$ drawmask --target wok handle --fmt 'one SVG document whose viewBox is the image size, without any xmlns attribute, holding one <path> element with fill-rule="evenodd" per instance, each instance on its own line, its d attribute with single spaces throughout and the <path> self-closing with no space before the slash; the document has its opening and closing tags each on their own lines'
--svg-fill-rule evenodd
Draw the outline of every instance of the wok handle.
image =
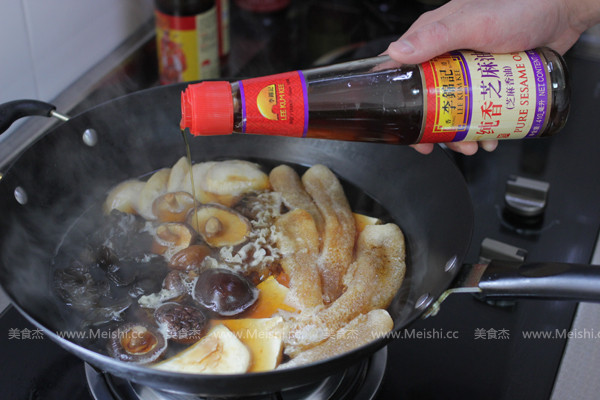
<svg viewBox="0 0 600 400">
<path fill-rule="evenodd" d="M 23 117 L 30 116 L 44 116 L 49 117 L 53 115 L 53 111 L 57 108 L 54 105 L 37 100 L 27 99 L 23 99 L 0 104 L 0 135 L 4 132 L 17 120 Z"/>
<path fill-rule="evenodd" d="M 478 285 L 482 295 L 488 297 L 549 298 L 560 300 L 569 300 L 593 302 L 600 302 L 600 266 L 551 262 L 522 264 L 518 262 L 514 262 L 494 260 L 485 268 Z"/>
</svg>

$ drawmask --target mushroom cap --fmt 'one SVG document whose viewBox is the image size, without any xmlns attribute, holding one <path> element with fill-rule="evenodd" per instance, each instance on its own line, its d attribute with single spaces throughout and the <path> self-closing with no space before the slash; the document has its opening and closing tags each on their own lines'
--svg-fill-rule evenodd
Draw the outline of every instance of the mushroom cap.
<svg viewBox="0 0 600 400">
<path fill-rule="evenodd" d="M 140 364 L 145 364 L 150 363 L 158 359 L 166 349 L 167 342 L 163 334 L 157 329 L 147 324 L 141 323 L 128 323 L 119 327 L 116 332 L 112 333 L 107 345 L 109 355 L 117 359 L 122 361 Z"/>
<path fill-rule="evenodd" d="M 193 343 L 201 339 L 204 335 L 208 324 L 208 320 L 204 313 L 199 309 L 190 305 L 185 305 L 174 302 L 164 304 L 155 310 L 154 316 L 159 326 L 163 327 L 166 332 L 168 338 L 179 343 L 188 344 Z"/>
<path fill-rule="evenodd" d="M 152 211 L 159 222 L 184 222 L 189 211 L 194 207 L 195 201 L 192 195 L 186 192 L 180 191 L 176 192 L 168 192 L 156 198 L 152 205 Z"/>
<path fill-rule="evenodd" d="M 203 244 L 195 244 L 179 251 L 173 255 L 169 261 L 169 266 L 170 268 L 184 272 L 195 271 L 199 270 L 203 261 L 211 253 L 211 249 L 207 246 Z"/>
<path fill-rule="evenodd" d="M 203 271 L 199 276 L 192 292 L 192 296 L 198 303 L 212 314 L 222 317 L 232 317 L 240 314 L 247 310 L 256 303 L 259 293 L 258 289 L 244 276 L 226 269 L 217 268 L 214 268 Z"/>
<path fill-rule="evenodd" d="M 192 244 L 196 237 L 196 231 L 186 224 L 182 223 L 169 222 L 159 225 L 156 229 L 152 250 L 154 253 L 166 255 L 168 260 L 174 254 L 182 249 L 189 247 Z"/>
<path fill-rule="evenodd" d="M 190 212 L 187 218 L 187 223 L 195 229 L 200 235 L 205 242 L 212 247 L 234 246 L 246 242 L 248 233 L 251 231 L 251 225 L 248 219 L 238 212 L 219 204 L 213 203 L 209 203 L 198 207 Z"/>
</svg>

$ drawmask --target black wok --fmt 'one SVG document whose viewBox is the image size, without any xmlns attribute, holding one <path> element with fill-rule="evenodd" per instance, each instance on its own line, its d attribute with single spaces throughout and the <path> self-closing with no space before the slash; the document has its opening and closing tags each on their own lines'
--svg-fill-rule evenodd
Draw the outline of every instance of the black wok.
<svg viewBox="0 0 600 400">
<path fill-rule="evenodd" d="M 178 374 L 123 363 L 77 345 L 56 335 L 66 325 L 52 287 L 52 259 L 65 232 L 87 208 L 103 199 L 110 187 L 127 178 L 136 177 L 175 163 L 183 154 L 184 149 L 178 126 L 180 117 L 179 98 L 183 85 L 174 85 L 135 93 L 101 105 L 60 125 L 25 151 L 0 179 L 0 283 L 21 313 L 55 342 L 100 370 L 159 389 L 211 396 L 227 396 L 266 393 L 319 380 L 370 355 L 391 339 L 382 338 L 346 354 L 300 368 L 262 373 L 222 376 Z M 239 136 L 194 138 L 190 142 L 194 162 L 227 158 L 251 159 L 273 165 L 283 163 L 305 166 L 321 163 L 330 167 L 348 186 L 360 188 L 382 206 L 405 233 L 407 244 L 407 278 L 389 309 L 397 331 L 422 315 L 451 285 L 460 273 L 470 279 L 483 269 L 460 267 L 470 242 L 473 220 L 473 213 L 468 191 L 460 174 L 446 154 L 439 149 L 429 156 L 422 156 L 410 148 L 376 144 L 237 135 Z M 546 265 L 525 267 L 525 279 L 513 267 L 487 270 L 466 283 L 474 292 L 489 291 L 500 294 L 540 295 L 569 298 L 582 293 L 586 298 L 599 299 L 598 292 L 583 275 L 595 267 Z M 374 210 L 364 209 L 360 196 L 350 196 L 353 208 L 366 213 Z M 81 137 L 87 129 L 93 129 L 97 135 L 97 143 L 87 137 L 85 144 Z M 542 290 L 531 291 L 532 286 Z"/>
</svg>

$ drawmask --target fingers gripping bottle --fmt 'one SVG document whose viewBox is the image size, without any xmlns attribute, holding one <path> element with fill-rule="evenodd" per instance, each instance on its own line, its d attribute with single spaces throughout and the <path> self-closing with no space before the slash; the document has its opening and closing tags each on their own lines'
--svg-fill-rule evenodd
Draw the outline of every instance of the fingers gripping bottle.
<svg viewBox="0 0 600 400">
<path fill-rule="evenodd" d="M 235 133 L 258 134 L 400 144 L 470 141 L 493 139 L 519 139 L 553 135 L 564 126 L 569 111 L 570 97 L 566 65 L 558 54 L 546 47 L 512 54 L 493 54 L 467 50 L 450 52 L 418 65 L 401 65 L 384 56 L 301 71 L 296 71 L 233 82 L 203 82 L 189 85 L 182 94 L 182 129 L 188 128 L 193 135 L 217 135 Z"/>
</svg>

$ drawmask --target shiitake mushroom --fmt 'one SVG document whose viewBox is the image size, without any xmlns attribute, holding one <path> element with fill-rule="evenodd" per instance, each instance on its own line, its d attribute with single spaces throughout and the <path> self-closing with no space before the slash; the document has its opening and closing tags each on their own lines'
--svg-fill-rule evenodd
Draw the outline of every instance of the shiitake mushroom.
<svg viewBox="0 0 600 400">
<path fill-rule="evenodd" d="M 54 290 L 66 304 L 72 306 L 76 309 L 81 310 L 87 310 L 99 303 L 101 299 L 110 296 L 110 285 L 108 281 L 103 279 L 98 279 L 92 276 L 92 271 L 90 267 L 75 260 L 70 266 L 64 269 L 55 271 L 54 276 Z"/>
<path fill-rule="evenodd" d="M 109 355 L 121 361 L 129 362 L 139 364 L 145 364 L 150 363 L 158 359 L 163 353 L 167 346 L 167 342 L 163 334 L 157 329 L 147 324 L 141 323 L 128 323 L 119 327 L 116 332 L 112 332 L 110 339 L 107 344 L 107 348 Z"/>
<path fill-rule="evenodd" d="M 251 225 L 248 219 L 236 211 L 219 204 L 213 203 L 200 205 L 196 208 L 191 210 L 187 217 L 187 222 L 202 238 L 209 246 L 214 247 L 233 246 L 241 244 L 247 241 L 251 229 Z"/>
<path fill-rule="evenodd" d="M 152 252 L 156 254 L 164 254 L 169 247 L 182 248 L 189 247 L 193 241 L 196 235 L 192 228 L 187 225 L 180 223 L 171 222 L 169 223 L 164 223 L 158 226 L 156 230 L 156 238 L 152 245 Z"/>
<path fill-rule="evenodd" d="M 211 253 L 211 249 L 207 246 L 202 244 L 196 244 L 198 245 L 193 245 L 181 250 L 172 256 L 169 262 L 169 267 L 173 269 L 185 272 L 195 271 L 199 271 L 202 263 L 207 256 Z"/>
<path fill-rule="evenodd" d="M 187 291 L 186 287 L 182 279 L 179 271 L 175 270 L 171 270 L 165 277 L 162 284 L 162 288 L 167 290 L 176 292 L 182 294 L 186 293 Z"/>
<path fill-rule="evenodd" d="M 259 291 L 247 278 L 242 275 L 226 269 L 216 268 L 205 270 L 199 275 L 191 295 L 197 302 L 216 316 L 225 317 L 232 317 L 242 313 L 252 306 L 256 302 L 258 298 Z"/>
<path fill-rule="evenodd" d="M 187 192 L 179 191 L 177 192 L 170 192 L 160 196 L 154 200 L 152 208 L 154 214 L 160 222 L 184 222 L 189 211 L 195 204 L 193 196 Z"/>
<path fill-rule="evenodd" d="M 204 335 L 208 324 L 208 320 L 204 313 L 199 309 L 190 305 L 187 305 L 171 302 L 164 304 L 157 308 L 154 314 L 157 324 L 165 329 L 167 334 L 167 338 L 179 343 L 186 344 L 190 344 L 196 342 L 201 339 Z"/>
</svg>

